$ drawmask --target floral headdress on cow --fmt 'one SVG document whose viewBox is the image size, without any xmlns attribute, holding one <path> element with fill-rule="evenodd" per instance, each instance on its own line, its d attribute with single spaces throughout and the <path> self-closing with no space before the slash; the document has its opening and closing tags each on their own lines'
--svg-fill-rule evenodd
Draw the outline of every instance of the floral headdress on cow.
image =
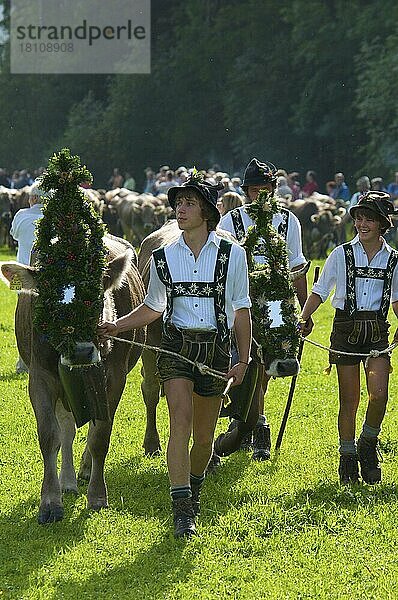
<svg viewBox="0 0 398 600">
<path fill-rule="evenodd" d="M 44 200 L 43 217 L 38 223 L 34 248 L 38 268 L 37 279 L 38 296 L 35 306 L 34 323 L 41 333 L 56 350 L 67 357 L 73 353 L 76 343 L 95 340 L 97 326 L 103 303 L 103 291 L 102 280 L 106 262 L 106 250 L 103 242 L 104 226 L 78 185 L 84 181 L 92 181 L 92 176 L 86 167 L 81 165 L 79 156 L 71 156 L 69 149 L 63 149 L 58 153 L 53 155 L 44 174 L 40 179 L 40 185 L 43 190 L 52 190 L 52 194 Z"/>
<path fill-rule="evenodd" d="M 243 242 L 248 258 L 250 293 L 252 304 L 253 323 L 256 325 L 255 338 L 259 346 L 260 359 L 266 354 L 268 360 L 291 358 L 297 355 L 300 339 L 297 327 L 297 312 L 295 295 L 290 276 L 286 242 L 272 225 L 273 216 L 280 211 L 276 197 L 265 189 L 260 191 L 256 201 L 246 206 L 247 213 L 255 223 L 255 226 L 249 227 L 247 235 Z M 279 326 L 272 327 L 272 317 L 270 313 L 271 302 L 280 301 L 280 311 L 282 322 Z M 253 257 L 257 255 L 264 255 L 267 260 L 266 264 L 257 264 Z"/>
</svg>

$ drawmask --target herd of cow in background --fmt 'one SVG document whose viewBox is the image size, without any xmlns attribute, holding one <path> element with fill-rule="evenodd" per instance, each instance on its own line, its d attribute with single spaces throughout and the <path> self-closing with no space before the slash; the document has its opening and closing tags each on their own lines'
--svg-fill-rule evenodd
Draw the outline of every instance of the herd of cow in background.
<svg viewBox="0 0 398 600">
<path fill-rule="evenodd" d="M 173 217 L 173 212 L 168 203 L 166 194 L 153 195 L 148 193 L 139 193 L 123 188 L 117 188 L 107 191 L 100 189 L 85 189 L 84 192 L 107 227 L 110 234 L 125 238 L 137 248 L 146 236 L 159 228 L 167 221 Z M 307 198 L 292 201 L 288 198 L 280 198 L 280 202 L 297 216 L 302 226 L 304 253 L 308 259 L 317 258 L 325 258 L 332 249 L 350 237 L 350 220 L 344 202 L 316 192 Z M 0 185 L 0 245 L 7 245 L 12 249 L 16 245 L 9 232 L 13 217 L 18 210 L 29 206 L 29 186 L 19 189 L 10 189 Z M 394 240 L 389 240 L 390 244 L 394 245 Z"/>
</svg>

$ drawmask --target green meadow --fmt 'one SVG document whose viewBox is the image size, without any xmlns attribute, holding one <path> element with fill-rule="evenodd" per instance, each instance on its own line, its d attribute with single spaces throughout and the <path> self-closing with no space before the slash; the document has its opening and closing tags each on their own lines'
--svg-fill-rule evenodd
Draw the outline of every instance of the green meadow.
<svg viewBox="0 0 398 600">
<path fill-rule="evenodd" d="M 398 598 L 398 427 L 397 394 L 398 352 L 394 354 L 389 403 L 382 431 L 383 483 L 377 486 L 340 487 L 337 475 L 337 382 L 335 370 L 328 376 L 322 373 L 328 362 L 327 353 L 306 343 L 291 412 L 279 456 L 265 463 L 253 463 L 250 454 L 240 452 L 224 460 L 218 471 L 206 479 L 197 536 L 186 542 L 173 539 L 167 472 L 164 453 L 167 437 L 167 413 L 164 398 L 159 405 L 159 425 L 163 448 L 161 457 L 145 458 L 142 447 L 145 413 L 140 391 L 139 364 L 130 375 L 116 417 L 106 468 L 110 508 L 94 514 L 86 510 L 86 484 L 81 483 L 79 496 L 66 496 L 64 521 L 43 527 L 36 522 L 42 473 L 42 463 L 36 435 L 35 422 L 27 391 L 28 376 L 15 374 L 17 352 L 12 323 L 17 296 L 0 281 L 0 392 L 0 599 L 183 599 L 207 600 L 236 599 L 377 599 Z M 271 382 L 266 404 L 272 433 L 275 442 L 290 385 L 289 379 Z M 332 315 L 330 303 L 324 304 L 315 315 L 316 326 L 310 338 L 327 345 Z M 78 430 L 75 446 L 76 465 L 83 450 L 87 426 Z M 2 261 L 14 258 L 4 248 L 0 255 Z M 365 411 L 362 401 L 358 421 L 358 431 Z M 218 425 L 220 431 L 226 428 L 225 420 Z M 363 384 L 362 393 L 364 402 L 367 393 Z"/>
</svg>

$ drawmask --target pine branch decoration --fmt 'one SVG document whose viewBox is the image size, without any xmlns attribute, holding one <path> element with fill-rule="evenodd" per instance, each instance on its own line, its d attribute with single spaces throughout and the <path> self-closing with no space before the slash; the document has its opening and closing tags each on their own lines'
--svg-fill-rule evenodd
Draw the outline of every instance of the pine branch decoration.
<svg viewBox="0 0 398 600">
<path fill-rule="evenodd" d="M 297 327 L 297 313 L 295 292 L 289 276 L 289 265 L 286 241 L 276 230 L 272 224 L 273 217 L 280 209 L 276 197 L 265 190 L 261 190 L 256 201 L 246 206 L 247 212 L 256 225 L 249 228 L 243 243 L 247 253 L 249 272 L 250 296 L 252 300 L 253 322 L 256 326 L 255 336 L 263 351 L 271 361 L 277 358 L 284 359 L 296 356 L 299 349 L 300 339 Z M 271 321 L 269 315 L 268 302 L 277 300 L 281 301 L 281 312 L 283 324 L 278 327 L 270 327 Z M 263 264 L 255 263 L 254 259 L 255 255 L 264 255 L 267 263 Z"/>
<path fill-rule="evenodd" d="M 35 249 L 38 269 L 37 278 L 38 297 L 35 306 L 34 322 L 41 335 L 58 351 L 65 356 L 70 357 L 77 342 L 95 340 L 96 330 L 103 304 L 103 290 L 102 279 L 106 264 L 107 252 L 103 242 L 105 230 L 103 223 L 88 202 L 78 185 L 84 181 L 92 181 L 92 176 L 88 169 L 80 164 L 80 157 L 71 155 L 69 149 L 64 148 L 49 160 L 48 168 L 42 176 L 40 186 L 47 191 L 53 190 L 53 195 L 44 201 L 43 218 L 37 223 Z"/>
</svg>

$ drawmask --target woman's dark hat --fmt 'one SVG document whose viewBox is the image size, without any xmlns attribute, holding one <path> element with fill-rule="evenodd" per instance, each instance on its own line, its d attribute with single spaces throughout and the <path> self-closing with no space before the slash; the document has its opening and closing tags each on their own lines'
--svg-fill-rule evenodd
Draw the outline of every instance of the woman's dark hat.
<svg viewBox="0 0 398 600">
<path fill-rule="evenodd" d="M 168 200 L 171 207 L 175 209 L 176 196 L 178 192 L 188 189 L 192 189 L 199 193 L 200 195 L 213 210 L 215 221 L 218 223 L 221 217 L 217 208 L 218 192 L 224 187 L 219 185 L 213 185 L 205 181 L 203 175 L 194 170 L 191 174 L 189 179 L 180 186 L 174 186 L 168 190 Z"/>
<path fill-rule="evenodd" d="M 396 210 L 389 194 L 385 192 L 372 190 L 360 196 L 358 203 L 349 209 L 349 213 L 352 218 L 355 219 L 355 214 L 358 209 L 365 208 L 372 211 L 380 217 L 382 228 L 388 229 L 388 228 L 392 227 L 391 215 L 396 214 Z"/>
<path fill-rule="evenodd" d="M 276 166 L 269 162 L 261 162 L 257 159 L 253 158 L 248 164 L 245 170 L 244 175 L 244 179 L 241 186 L 259 185 L 269 183 L 276 185 L 277 179 L 277 171 Z"/>
</svg>

